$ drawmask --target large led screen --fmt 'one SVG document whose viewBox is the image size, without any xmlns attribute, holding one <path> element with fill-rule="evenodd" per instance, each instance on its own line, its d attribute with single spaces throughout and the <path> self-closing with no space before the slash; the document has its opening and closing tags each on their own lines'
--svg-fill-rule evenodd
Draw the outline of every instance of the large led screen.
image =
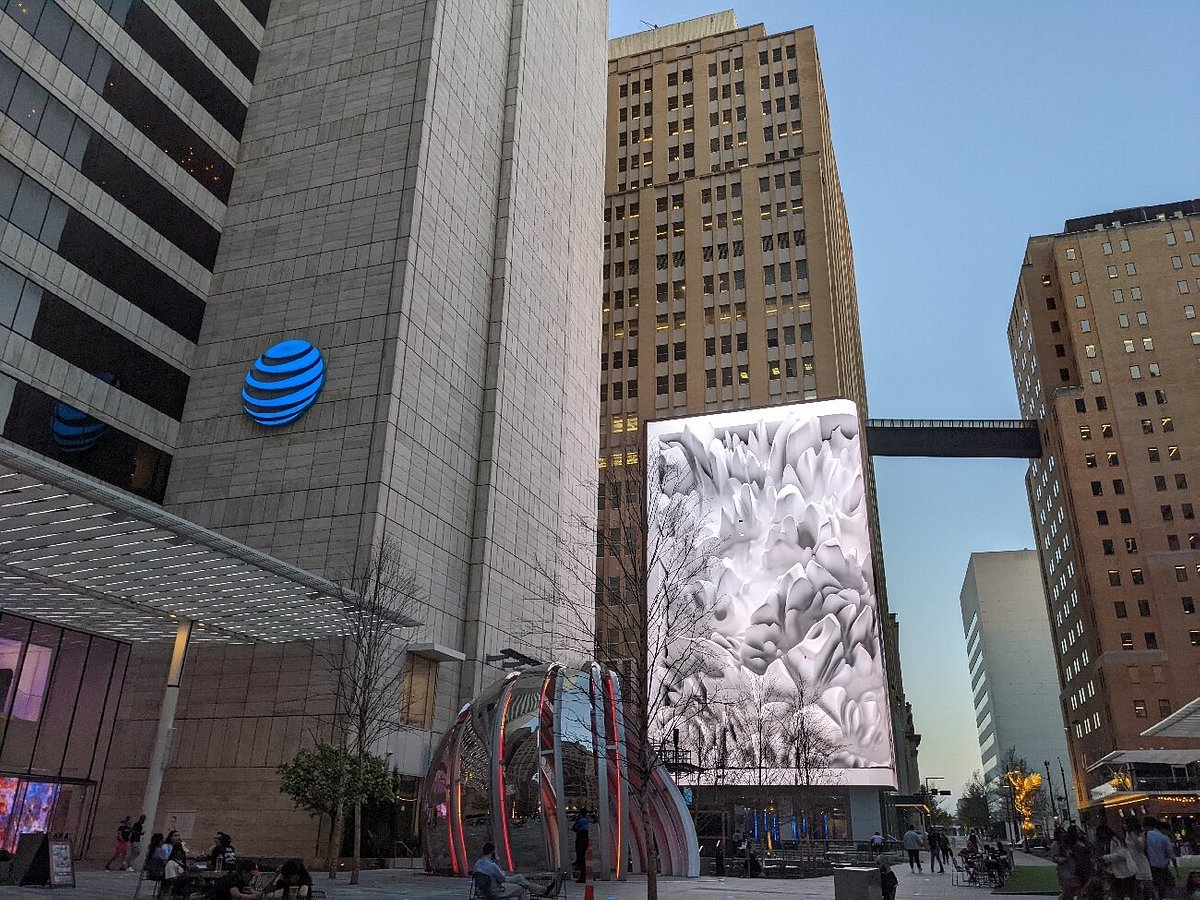
<svg viewBox="0 0 1200 900">
<path fill-rule="evenodd" d="M 686 642 L 705 659 L 702 666 L 679 665 L 679 657 L 651 659 L 651 681 L 666 684 L 669 698 L 695 698 L 684 715 L 656 714 L 656 739 L 694 751 L 702 772 L 723 771 L 727 778 L 745 780 L 750 769 L 758 783 L 799 784 L 801 766 L 816 766 L 820 781 L 865 785 L 895 785 L 895 767 L 889 706 L 872 564 L 869 513 L 857 408 L 851 401 L 833 400 L 647 422 L 647 545 L 655 554 L 648 571 L 648 597 L 669 595 L 699 611 L 694 634 Z M 674 505 L 690 508 L 708 562 L 702 567 L 681 566 L 693 583 L 663 589 L 672 576 L 669 545 L 696 546 L 662 533 L 660 510 Z M 797 747 L 814 743 L 818 749 L 801 763 Z"/>
</svg>

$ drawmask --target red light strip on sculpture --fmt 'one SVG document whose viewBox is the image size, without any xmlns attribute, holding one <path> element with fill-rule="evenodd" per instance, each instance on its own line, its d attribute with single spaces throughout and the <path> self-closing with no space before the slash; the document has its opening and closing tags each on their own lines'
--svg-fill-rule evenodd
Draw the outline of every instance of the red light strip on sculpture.
<svg viewBox="0 0 1200 900">
<path fill-rule="evenodd" d="M 623 821 L 622 808 L 622 798 L 621 767 L 615 695 L 612 672 L 605 674 L 605 681 L 609 697 L 611 716 L 611 728 L 612 742 L 616 773 L 616 782 L 615 786 L 616 806 L 615 877 L 620 878 L 622 862 L 622 825 Z"/>
<path fill-rule="evenodd" d="M 504 750 L 507 714 L 512 698 L 512 689 L 510 685 L 506 690 L 504 702 L 502 706 L 499 721 L 497 744 L 497 779 L 500 826 L 503 842 L 505 861 L 505 868 L 511 872 L 514 868 L 512 856 L 509 828 L 507 820 Z"/>
</svg>

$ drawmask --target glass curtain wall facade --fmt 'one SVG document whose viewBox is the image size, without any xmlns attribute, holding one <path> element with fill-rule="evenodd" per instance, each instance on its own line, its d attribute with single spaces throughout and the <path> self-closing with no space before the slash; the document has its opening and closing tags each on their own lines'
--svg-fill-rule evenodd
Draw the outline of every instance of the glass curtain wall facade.
<svg viewBox="0 0 1200 900">
<path fill-rule="evenodd" d="M 4 698 L 0 726 L 0 849 L 13 853 L 21 833 L 40 831 L 71 834 L 77 853 L 83 849 L 90 834 L 97 789 L 108 756 L 115 716 L 123 685 L 130 648 L 126 644 L 0 612 L 0 697 Z"/>
<path fill-rule="evenodd" d="M 95 8 L 52 0 L 0 0 L 0 121 L 15 126 L 0 156 L 0 358 L 17 377 L 0 377 L 0 435 L 157 503 L 163 498 L 222 229 L 269 0 L 179 4 L 184 15 L 174 16 L 143 0 L 99 0 Z"/>
</svg>

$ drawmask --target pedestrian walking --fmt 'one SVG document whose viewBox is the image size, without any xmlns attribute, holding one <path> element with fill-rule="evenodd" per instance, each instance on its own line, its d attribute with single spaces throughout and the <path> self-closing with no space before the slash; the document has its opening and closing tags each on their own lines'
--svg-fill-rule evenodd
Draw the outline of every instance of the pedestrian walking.
<svg viewBox="0 0 1200 900">
<path fill-rule="evenodd" d="M 131 827 L 129 845 L 129 851 L 122 868 L 126 870 L 135 869 L 136 861 L 140 853 L 140 846 L 144 835 L 145 823 L 145 815 L 141 815 Z"/>
<path fill-rule="evenodd" d="M 572 827 L 575 835 L 575 867 L 578 873 L 578 883 L 584 883 L 586 879 L 587 854 L 590 841 L 590 825 L 587 808 L 581 808 Z"/>
<path fill-rule="evenodd" d="M 1175 887 L 1175 879 L 1170 867 L 1174 861 L 1174 845 L 1165 830 L 1165 826 L 1151 817 L 1147 816 L 1143 819 L 1145 851 L 1151 873 L 1151 881 L 1154 897 L 1160 899 L 1170 897 Z"/>
<path fill-rule="evenodd" d="M 908 858 L 908 862 L 910 866 L 910 871 L 923 872 L 920 856 L 922 842 L 920 834 L 910 825 L 910 826 L 903 836 L 903 842 Z"/>
<path fill-rule="evenodd" d="M 117 827 L 116 840 L 114 846 L 113 854 L 104 867 L 107 871 L 114 862 L 120 861 L 122 870 L 126 868 L 125 862 L 130 850 L 130 839 L 132 831 L 132 821 L 130 816 L 125 816 Z"/>
<path fill-rule="evenodd" d="M 931 874 L 933 873 L 935 864 L 939 867 L 939 872 L 944 874 L 944 862 L 941 847 L 941 835 L 936 829 L 932 829 L 927 836 L 927 842 L 930 855 L 930 860 Z"/>
<path fill-rule="evenodd" d="M 892 870 L 885 857 L 881 855 L 876 859 L 880 870 L 880 881 L 883 900 L 895 900 L 898 884 L 898 878 Z"/>
</svg>

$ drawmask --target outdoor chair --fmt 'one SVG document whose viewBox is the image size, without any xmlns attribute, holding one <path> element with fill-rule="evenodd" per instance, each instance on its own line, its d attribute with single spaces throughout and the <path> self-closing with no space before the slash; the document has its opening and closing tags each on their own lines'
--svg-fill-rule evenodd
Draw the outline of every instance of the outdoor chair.
<svg viewBox="0 0 1200 900">
<path fill-rule="evenodd" d="M 951 854 L 951 861 L 953 866 L 952 877 L 952 885 L 957 886 L 963 886 L 968 884 L 968 872 L 962 861 L 957 855 Z"/>
<path fill-rule="evenodd" d="M 495 896 L 492 890 L 492 884 L 491 877 L 485 873 L 473 871 L 469 873 L 470 883 L 469 900 L 492 900 Z"/>
</svg>

